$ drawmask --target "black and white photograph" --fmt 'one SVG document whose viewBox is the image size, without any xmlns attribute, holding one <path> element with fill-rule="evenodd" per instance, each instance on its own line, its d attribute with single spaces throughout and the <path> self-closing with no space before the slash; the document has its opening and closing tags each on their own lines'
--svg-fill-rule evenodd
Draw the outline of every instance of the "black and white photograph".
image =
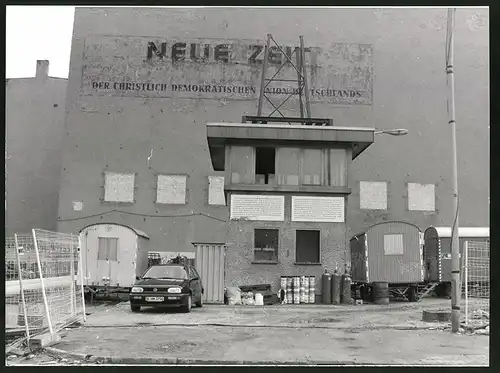
<svg viewBox="0 0 500 373">
<path fill-rule="evenodd" d="M 490 27 L 488 6 L 342 6 L 130 6 L 6 5 L 5 160 L 5 366 L 448 366 L 488 367 L 490 363 Z"/>
</svg>

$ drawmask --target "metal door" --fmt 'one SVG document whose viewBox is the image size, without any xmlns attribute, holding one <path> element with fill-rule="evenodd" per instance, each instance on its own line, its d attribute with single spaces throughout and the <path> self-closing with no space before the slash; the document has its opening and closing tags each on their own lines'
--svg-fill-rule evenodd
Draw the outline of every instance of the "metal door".
<svg viewBox="0 0 500 373">
<path fill-rule="evenodd" d="M 424 234 L 424 252 L 425 274 L 425 280 L 431 282 L 441 282 L 441 257 L 440 242 L 438 237 L 437 232 L 434 228 L 428 228 Z"/>
<path fill-rule="evenodd" d="M 224 279 L 225 257 L 225 244 L 199 243 L 194 244 L 196 249 L 195 268 L 201 277 L 202 285 L 204 289 L 203 300 L 204 303 L 213 303 L 215 304 L 224 302 Z"/>
</svg>

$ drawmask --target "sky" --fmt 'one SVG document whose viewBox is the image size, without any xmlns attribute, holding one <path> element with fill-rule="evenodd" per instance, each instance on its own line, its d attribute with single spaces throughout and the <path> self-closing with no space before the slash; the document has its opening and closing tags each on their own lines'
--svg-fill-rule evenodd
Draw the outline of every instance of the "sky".
<svg viewBox="0 0 500 373">
<path fill-rule="evenodd" d="M 75 7 L 65 6 L 6 6 L 6 78 L 34 77 L 36 69 L 36 60 L 49 60 L 49 76 L 68 78 L 71 44 Z"/>
</svg>

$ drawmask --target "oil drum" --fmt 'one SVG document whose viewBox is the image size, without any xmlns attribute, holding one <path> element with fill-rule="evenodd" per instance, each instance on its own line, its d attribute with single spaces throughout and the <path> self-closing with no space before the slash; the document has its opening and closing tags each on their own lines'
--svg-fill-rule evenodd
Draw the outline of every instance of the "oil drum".
<svg viewBox="0 0 500 373">
<path fill-rule="evenodd" d="M 296 304 L 300 304 L 300 277 L 298 276 L 294 277 L 293 278 L 293 303 Z"/>
<path fill-rule="evenodd" d="M 316 281 L 315 276 L 311 276 L 310 278 L 309 276 L 309 303 L 313 304 L 315 303 L 316 289 Z"/>
<path fill-rule="evenodd" d="M 293 277 L 287 277 L 286 280 L 287 281 L 286 294 L 287 304 L 293 304 Z"/>
<path fill-rule="evenodd" d="M 308 304 L 310 299 L 309 298 L 309 290 L 310 292 L 309 285 L 309 277 L 307 276 L 303 276 L 303 281 L 304 281 L 303 285 L 304 289 L 304 303 Z"/>
<path fill-rule="evenodd" d="M 305 280 L 305 276 L 301 276 L 300 279 L 300 303 L 305 303 L 305 286 L 304 288 Z"/>
<path fill-rule="evenodd" d="M 286 304 L 287 302 L 287 278 L 283 276 L 281 276 L 280 281 L 280 298 L 281 304 Z"/>
<path fill-rule="evenodd" d="M 382 305 L 388 305 L 389 303 L 389 287 L 387 282 L 373 282 L 372 286 L 373 290 L 373 300 L 375 304 Z"/>
</svg>

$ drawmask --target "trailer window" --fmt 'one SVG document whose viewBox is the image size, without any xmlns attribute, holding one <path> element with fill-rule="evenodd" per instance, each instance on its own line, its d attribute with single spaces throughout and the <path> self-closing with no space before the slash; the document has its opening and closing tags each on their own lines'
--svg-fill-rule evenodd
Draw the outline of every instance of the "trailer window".
<svg viewBox="0 0 500 373">
<path fill-rule="evenodd" d="M 278 262 L 278 253 L 279 233 L 279 229 L 255 229 L 254 234 L 254 261 L 265 261 Z"/>
<path fill-rule="evenodd" d="M 384 235 L 384 254 L 387 255 L 403 255 L 404 251 L 403 244 L 403 235 L 401 234 L 387 234 L 389 235 Z"/>
<path fill-rule="evenodd" d="M 297 263 L 320 263 L 320 230 L 297 230 L 296 233 L 296 259 L 295 259 Z"/>
<path fill-rule="evenodd" d="M 117 261 L 117 246 L 118 238 L 100 237 L 98 239 L 98 260 L 104 260 Z"/>
</svg>

